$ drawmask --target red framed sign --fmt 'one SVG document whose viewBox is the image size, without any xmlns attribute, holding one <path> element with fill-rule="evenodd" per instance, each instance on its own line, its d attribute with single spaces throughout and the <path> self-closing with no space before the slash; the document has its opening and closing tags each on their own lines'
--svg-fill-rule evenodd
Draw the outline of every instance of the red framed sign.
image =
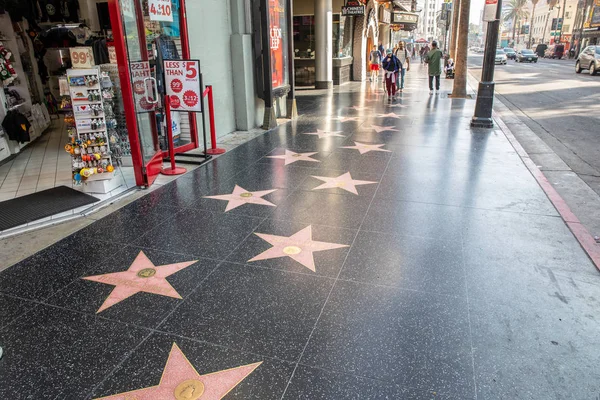
<svg viewBox="0 0 600 400">
<path fill-rule="evenodd" d="M 165 76 L 165 84 L 166 94 L 171 98 L 170 105 L 173 111 L 198 112 L 203 112 L 202 101 L 202 93 L 200 69 L 200 64 L 199 60 L 163 60 Z"/>
</svg>

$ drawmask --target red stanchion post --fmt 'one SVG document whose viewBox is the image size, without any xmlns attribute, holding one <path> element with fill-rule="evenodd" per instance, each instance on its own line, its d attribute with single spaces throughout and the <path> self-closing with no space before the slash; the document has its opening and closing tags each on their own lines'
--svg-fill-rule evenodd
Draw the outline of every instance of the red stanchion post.
<svg viewBox="0 0 600 400">
<path fill-rule="evenodd" d="M 222 154 L 226 152 L 226 150 L 222 148 L 218 148 L 216 144 L 217 143 L 216 138 L 216 132 L 214 112 L 213 93 L 212 86 L 208 84 L 204 93 L 208 93 L 209 120 L 210 121 L 211 147 L 210 149 L 206 149 L 205 153 L 211 155 L 215 155 Z"/>
<path fill-rule="evenodd" d="M 167 133 L 167 137 L 169 145 L 169 155 L 171 166 L 170 168 L 162 168 L 161 173 L 165 175 L 175 175 L 184 174 L 188 170 L 181 167 L 176 167 L 175 162 L 175 157 L 173 135 L 172 130 L 171 109 L 170 96 L 165 94 L 165 109 L 166 117 Z"/>
</svg>

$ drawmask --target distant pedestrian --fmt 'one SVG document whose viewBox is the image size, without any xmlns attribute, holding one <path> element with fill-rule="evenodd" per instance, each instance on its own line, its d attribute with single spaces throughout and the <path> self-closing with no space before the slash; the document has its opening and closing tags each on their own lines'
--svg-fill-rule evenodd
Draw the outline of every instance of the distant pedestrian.
<svg viewBox="0 0 600 400">
<path fill-rule="evenodd" d="M 437 46 L 437 42 L 433 40 L 432 44 L 432 48 L 425 57 L 425 61 L 428 65 L 429 84 L 430 94 L 433 94 L 434 87 L 433 86 L 433 81 L 435 77 L 435 90 L 439 92 L 440 88 L 441 62 L 443 54 L 441 50 Z"/>
<path fill-rule="evenodd" d="M 378 75 L 382 59 L 382 55 L 379 50 L 378 50 L 376 45 L 373 45 L 372 51 L 370 53 L 370 60 L 371 82 L 377 82 Z"/>
<path fill-rule="evenodd" d="M 425 61 L 425 58 L 428 53 L 430 50 L 430 49 L 427 44 L 421 48 L 421 53 L 420 51 L 421 59 L 421 63 L 422 65 Z"/>
<path fill-rule="evenodd" d="M 415 60 L 416 58 L 416 50 L 414 45 L 413 43 L 412 50 L 412 60 Z"/>
<path fill-rule="evenodd" d="M 400 93 L 404 90 L 405 73 L 410 70 L 410 59 L 408 51 L 405 47 L 404 42 L 400 41 L 396 50 L 394 54 L 398 59 L 400 63 L 400 69 L 399 74 L 400 76 L 398 88 Z"/>
<path fill-rule="evenodd" d="M 385 85 L 388 96 L 388 100 L 391 101 L 392 97 L 396 95 L 396 80 L 401 67 L 400 63 L 398 59 L 393 53 L 392 49 L 388 49 L 386 56 L 382 62 L 382 66 L 384 71 L 385 77 Z"/>
<path fill-rule="evenodd" d="M 378 49 L 382 57 L 382 59 L 385 55 L 386 54 L 386 50 L 382 43 L 380 43 Z"/>
</svg>

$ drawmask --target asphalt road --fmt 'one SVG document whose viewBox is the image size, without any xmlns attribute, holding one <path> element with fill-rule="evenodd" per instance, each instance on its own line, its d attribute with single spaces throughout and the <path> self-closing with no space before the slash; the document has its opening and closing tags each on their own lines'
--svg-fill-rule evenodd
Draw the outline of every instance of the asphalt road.
<svg viewBox="0 0 600 400">
<path fill-rule="evenodd" d="M 585 71 L 579 75 L 575 73 L 574 60 L 554 60 L 540 59 L 538 63 L 517 63 L 510 60 L 507 65 L 497 65 L 495 69 L 496 92 L 502 102 L 512 110 L 519 110 L 522 122 L 535 132 L 570 168 L 596 192 L 600 195 L 600 76 L 591 76 Z M 481 75 L 482 55 L 471 54 L 468 61 L 471 74 L 478 79 Z"/>
</svg>

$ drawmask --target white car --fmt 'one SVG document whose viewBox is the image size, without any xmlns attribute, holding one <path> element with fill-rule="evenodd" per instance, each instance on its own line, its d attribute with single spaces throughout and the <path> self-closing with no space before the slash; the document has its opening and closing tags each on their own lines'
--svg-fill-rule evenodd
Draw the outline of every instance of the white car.
<svg viewBox="0 0 600 400">
<path fill-rule="evenodd" d="M 508 59 L 506 54 L 503 49 L 497 49 L 496 51 L 495 60 L 495 64 L 502 64 L 506 65 Z"/>
</svg>

